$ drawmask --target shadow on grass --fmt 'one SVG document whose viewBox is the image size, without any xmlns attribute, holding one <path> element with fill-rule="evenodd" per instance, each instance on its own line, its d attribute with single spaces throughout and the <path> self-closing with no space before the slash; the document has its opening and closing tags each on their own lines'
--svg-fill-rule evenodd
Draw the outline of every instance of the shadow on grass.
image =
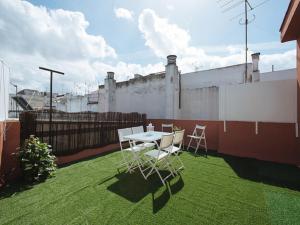
<svg viewBox="0 0 300 225">
<path fill-rule="evenodd" d="M 153 212 L 154 214 L 158 212 L 166 205 L 172 195 L 174 195 L 180 191 L 184 187 L 184 183 L 182 178 L 181 175 L 179 175 L 174 178 L 168 179 L 166 183 L 167 183 L 166 186 L 163 186 L 162 190 L 158 189 L 154 186 L 154 187 L 151 193 L 152 195 L 153 208 Z M 158 180 L 157 178 L 156 181 L 160 182 L 159 178 Z M 155 184 L 154 182 L 151 184 Z"/>
<path fill-rule="evenodd" d="M 222 157 L 235 172 L 239 177 L 253 181 L 267 184 L 280 187 L 288 188 L 294 190 L 300 191 L 300 169 L 295 166 L 284 164 L 263 161 L 247 158 L 242 158 L 230 156 L 223 156 Z"/>
<path fill-rule="evenodd" d="M 28 183 L 21 180 L 21 181 L 16 182 L 7 184 L 7 185 L 3 187 L 0 191 L 0 200 L 6 198 L 16 195 L 18 195 L 17 194 L 30 189 L 35 185 L 33 184 L 28 184 Z"/>
<path fill-rule="evenodd" d="M 163 185 L 159 177 L 155 174 L 152 175 L 146 180 L 142 177 L 139 171 L 135 171 L 134 173 L 127 173 L 123 172 L 118 174 L 115 176 L 118 180 L 107 188 L 110 191 L 126 199 L 131 202 L 136 203 L 140 201 L 149 194 L 153 195 L 152 196 L 153 208 L 153 213 L 156 213 L 166 205 L 169 200 L 171 196 L 177 193 L 184 187 L 184 183 L 181 176 L 179 175 L 174 178 L 170 178 L 166 181 L 166 185 Z M 169 173 L 166 171 L 161 171 L 162 176 L 165 176 Z"/>
<path fill-rule="evenodd" d="M 295 166 L 290 165 L 271 162 L 263 161 L 255 159 L 238 157 L 221 154 L 216 151 L 209 150 L 206 155 L 204 150 L 200 149 L 196 155 L 193 150 L 191 151 L 186 151 L 190 154 L 196 157 L 208 157 L 210 156 L 223 158 L 228 165 L 232 168 L 237 175 L 241 178 L 249 180 L 256 182 L 259 182 L 275 186 L 288 188 L 294 190 L 300 191 L 300 169 Z"/>
<path fill-rule="evenodd" d="M 189 150 L 186 150 L 184 151 L 195 157 L 203 157 L 207 158 L 209 156 L 219 157 L 220 156 L 217 151 L 213 150 L 208 150 L 207 153 L 204 149 L 200 148 L 198 149 L 197 153 L 195 153 L 195 149 L 191 147 Z"/>
</svg>

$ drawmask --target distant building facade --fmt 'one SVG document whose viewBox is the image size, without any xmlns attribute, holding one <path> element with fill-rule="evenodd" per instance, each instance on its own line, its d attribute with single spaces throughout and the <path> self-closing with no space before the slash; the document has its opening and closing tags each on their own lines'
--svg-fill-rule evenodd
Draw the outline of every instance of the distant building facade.
<svg viewBox="0 0 300 225">
<path fill-rule="evenodd" d="M 172 55 L 168 56 L 165 71 L 144 76 L 137 74 L 132 79 L 120 82 L 116 82 L 113 72 L 108 72 L 103 85 L 99 86 L 98 90 L 83 96 L 68 94 L 60 95 L 54 94 L 53 105 L 55 109 L 68 112 L 92 111 L 95 112 L 137 112 L 147 114 L 147 118 L 178 119 L 192 119 L 219 120 L 222 113 L 220 108 L 222 95 L 224 95 L 224 91 L 220 92 L 220 88 L 224 86 L 232 86 L 237 85 L 280 80 L 296 80 L 296 69 L 260 73 L 259 68 L 259 54 L 252 54 L 252 63 L 247 64 L 248 75 L 245 79 L 245 64 L 236 65 L 213 69 L 181 74 L 176 63 L 176 56 Z M 36 109 L 49 107 L 49 97 L 47 93 L 37 92 L 33 90 L 23 90 L 17 94 L 22 96 Z"/>
<path fill-rule="evenodd" d="M 245 83 L 244 78 L 245 64 L 236 65 L 214 69 L 181 74 L 176 64 L 176 55 L 171 55 L 167 57 L 166 71 L 160 73 L 152 74 L 145 76 L 136 76 L 128 81 L 118 82 L 115 81 L 113 72 L 109 72 L 105 80 L 104 85 L 99 86 L 98 94 L 99 98 L 98 103 L 98 112 L 116 111 L 117 112 L 133 112 L 146 113 L 148 118 L 183 119 L 192 119 L 219 120 L 220 110 L 219 111 L 220 99 L 219 87 L 226 85 L 236 85 Z M 248 63 L 248 73 L 246 83 L 254 83 L 275 80 L 296 80 L 296 69 L 285 70 L 266 73 L 260 73 L 259 68 L 259 54 L 252 54 L 252 63 Z"/>
</svg>

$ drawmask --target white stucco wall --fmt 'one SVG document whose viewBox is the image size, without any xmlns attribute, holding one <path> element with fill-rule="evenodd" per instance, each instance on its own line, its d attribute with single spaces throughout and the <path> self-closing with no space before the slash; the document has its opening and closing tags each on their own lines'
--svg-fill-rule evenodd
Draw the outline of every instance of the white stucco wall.
<svg viewBox="0 0 300 225">
<path fill-rule="evenodd" d="M 219 96 L 218 87 L 204 87 L 202 88 L 183 88 L 182 92 L 181 101 L 181 112 L 180 119 L 197 119 L 214 120 L 218 120 L 219 116 Z"/>
<path fill-rule="evenodd" d="M 106 102 L 105 98 L 106 97 L 105 95 L 105 90 L 103 86 L 102 88 L 100 87 L 98 91 L 99 92 L 98 105 L 98 112 L 105 112 L 105 100 Z"/>
<path fill-rule="evenodd" d="M 9 69 L 5 65 L 0 62 L 0 121 L 3 121 L 7 119 L 8 118 L 9 100 Z"/>
<path fill-rule="evenodd" d="M 277 71 L 262 73 L 261 72 L 260 79 L 262 81 L 281 80 L 294 79 L 296 79 L 297 74 L 297 70 L 295 67 L 294 69 L 290 69 Z"/>
<path fill-rule="evenodd" d="M 89 110 L 89 106 L 87 103 L 87 96 L 72 96 L 74 95 L 67 94 L 61 101 L 55 102 L 54 101 L 53 105 L 55 108 L 55 109 L 68 112 L 76 112 L 87 111 Z"/>
<path fill-rule="evenodd" d="M 297 121 L 297 82 L 294 78 L 289 80 L 266 81 L 246 84 L 235 85 L 221 86 L 219 90 L 219 116 L 220 120 L 249 121 L 281 122 L 293 122 Z"/>
<path fill-rule="evenodd" d="M 121 112 L 133 112 L 146 113 L 148 118 L 165 118 L 165 94 L 164 79 L 160 78 L 155 78 L 151 79 L 147 79 L 145 82 L 143 79 L 138 79 L 134 82 L 130 82 L 129 86 L 126 82 L 117 85 L 116 92 L 116 111 Z"/>
<path fill-rule="evenodd" d="M 237 65 L 215 69 L 200 71 L 195 72 L 191 73 L 182 74 L 181 79 L 181 112 L 180 119 L 196 119 L 215 120 L 219 120 L 219 85 L 226 85 L 239 84 L 244 82 L 244 75 L 245 67 L 242 63 L 242 65 Z M 249 71 L 251 71 L 252 64 L 248 64 Z"/>
<path fill-rule="evenodd" d="M 252 83 L 243 84 L 244 80 L 244 71 L 245 67 L 242 63 L 241 65 L 232 66 L 183 74 L 181 76 L 181 109 L 178 108 L 179 91 L 178 90 L 179 84 L 178 79 L 169 74 L 176 74 L 173 69 L 166 70 L 167 75 L 163 73 L 149 75 L 146 77 L 139 77 L 123 82 L 114 82 L 112 72 L 110 80 L 106 80 L 105 84 L 100 86 L 97 92 L 94 93 L 98 100 L 98 104 L 88 104 L 88 96 L 69 96 L 63 105 L 57 107 L 57 109 L 70 112 L 89 111 L 105 112 L 108 110 L 118 112 L 137 112 L 147 114 L 147 118 L 171 118 L 190 119 L 223 120 L 259 121 L 290 122 L 295 119 L 296 91 L 294 83 L 296 74 L 295 69 L 260 74 L 261 81 Z M 248 64 L 249 73 L 251 73 L 252 63 Z M 166 95 L 166 89 L 170 90 L 170 95 Z M 165 103 L 169 100 L 169 104 Z"/>
<path fill-rule="evenodd" d="M 182 87 L 191 89 L 192 88 L 210 87 L 214 86 L 218 86 L 226 84 L 234 84 L 243 83 L 244 79 L 245 67 L 244 63 L 240 65 L 237 65 L 225 67 L 214 69 L 194 72 L 190 73 L 182 74 L 181 81 Z M 248 64 L 248 69 L 250 72 L 252 64 Z"/>
</svg>

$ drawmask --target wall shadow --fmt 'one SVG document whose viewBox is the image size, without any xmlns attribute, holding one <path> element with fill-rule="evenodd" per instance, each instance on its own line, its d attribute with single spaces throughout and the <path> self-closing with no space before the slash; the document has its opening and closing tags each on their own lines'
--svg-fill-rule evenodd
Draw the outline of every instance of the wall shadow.
<svg viewBox="0 0 300 225">
<path fill-rule="evenodd" d="M 254 159 L 246 158 L 242 158 L 224 155 L 220 155 L 230 166 L 239 177 L 250 180 L 255 182 L 259 182 L 271 185 L 290 189 L 300 191 L 300 169 L 295 166 L 264 161 Z"/>
<path fill-rule="evenodd" d="M 204 150 L 199 150 L 196 155 L 193 150 L 185 151 L 195 157 L 208 157 L 210 156 L 223 158 L 226 162 L 240 178 L 241 178 L 274 186 L 292 189 L 293 190 L 300 191 L 300 168 L 292 165 L 278 163 L 248 158 L 226 155 L 219 153 L 214 150 L 208 150 L 207 155 Z"/>
</svg>

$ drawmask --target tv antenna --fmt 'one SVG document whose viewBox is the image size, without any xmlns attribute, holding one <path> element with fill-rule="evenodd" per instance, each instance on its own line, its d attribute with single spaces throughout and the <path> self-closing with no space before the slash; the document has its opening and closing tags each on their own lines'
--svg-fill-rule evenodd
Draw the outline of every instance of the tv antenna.
<svg viewBox="0 0 300 225">
<path fill-rule="evenodd" d="M 244 7 L 244 12 L 241 13 L 235 16 L 230 19 L 231 21 L 240 17 L 239 24 L 241 25 L 245 25 L 245 66 L 244 83 L 248 82 L 247 81 L 248 67 L 247 68 L 248 60 L 248 25 L 255 20 L 256 17 L 255 14 L 252 14 L 250 20 L 249 17 L 248 12 L 252 11 L 256 8 L 257 8 L 271 0 L 266 0 L 262 1 L 253 7 L 249 0 L 217 0 L 217 2 L 222 10 L 222 14 L 230 11 L 236 8 L 241 5 L 245 6 Z M 245 15 L 244 16 L 244 17 L 241 16 Z"/>
</svg>

